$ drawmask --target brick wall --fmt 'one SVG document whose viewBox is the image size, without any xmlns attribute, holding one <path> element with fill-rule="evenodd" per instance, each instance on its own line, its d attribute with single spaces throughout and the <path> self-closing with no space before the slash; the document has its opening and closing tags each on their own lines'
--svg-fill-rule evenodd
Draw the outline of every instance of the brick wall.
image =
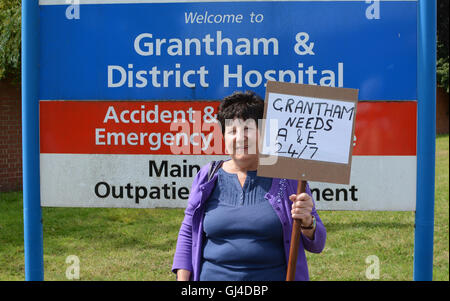
<svg viewBox="0 0 450 301">
<path fill-rule="evenodd" d="M 438 88 L 437 91 L 436 96 L 437 100 L 436 107 L 436 133 L 439 134 L 448 134 L 449 132 L 449 94 L 442 88 Z"/>
<path fill-rule="evenodd" d="M 0 81 L 0 191 L 17 191 L 22 190 L 22 171 L 21 128 L 21 101 L 20 86 L 12 84 L 7 81 Z"/>
</svg>

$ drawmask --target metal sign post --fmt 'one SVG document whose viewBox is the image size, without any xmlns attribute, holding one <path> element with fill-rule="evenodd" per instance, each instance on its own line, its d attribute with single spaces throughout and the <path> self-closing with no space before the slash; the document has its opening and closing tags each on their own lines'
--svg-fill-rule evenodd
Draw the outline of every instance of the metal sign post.
<svg viewBox="0 0 450 301">
<path fill-rule="evenodd" d="M 24 0 L 22 3 L 22 26 L 21 30 L 22 36 L 22 136 L 23 184 L 23 201 L 24 235 L 25 269 L 25 280 L 30 281 L 41 281 L 44 279 L 43 256 L 43 237 L 42 222 L 40 200 L 40 177 L 39 154 L 39 104 L 38 100 L 39 86 L 39 8 L 38 1 L 32 0 Z"/>
<path fill-rule="evenodd" d="M 433 252 L 435 173 L 436 109 L 436 0 L 419 0 L 418 13 L 418 106 L 417 153 L 417 188 L 414 249 L 414 266 L 413 279 L 417 281 L 431 281 L 433 270 Z"/>
</svg>

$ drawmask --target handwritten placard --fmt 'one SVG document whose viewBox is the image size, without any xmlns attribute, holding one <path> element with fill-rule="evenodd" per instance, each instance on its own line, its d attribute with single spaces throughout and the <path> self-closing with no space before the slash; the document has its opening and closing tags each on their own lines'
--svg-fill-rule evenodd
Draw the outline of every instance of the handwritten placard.
<svg viewBox="0 0 450 301">
<path fill-rule="evenodd" d="M 260 164 L 257 175 L 264 176 L 319 181 L 337 183 L 348 183 L 350 175 L 353 140 L 358 90 L 353 89 L 326 87 L 276 82 L 268 82 L 266 91 L 262 145 L 260 154 L 263 159 L 276 157 L 276 160 L 259 160 L 263 162 L 274 162 L 270 164 Z"/>
<path fill-rule="evenodd" d="M 278 120 L 278 128 L 275 142 L 270 145 L 265 145 L 261 153 L 266 154 L 278 155 L 285 157 L 306 159 L 347 164 L 349 159 L 350 137 L 351 137 L 355 110 L 355 103 L 351 102 L 276 93 L 269 93 L 268 101 L 267 114 L 272 119 Z M 267 135 L 271 132 L 266 128 Z M 267 128 L 272 123 L 266 123 Z"/>
</svg>

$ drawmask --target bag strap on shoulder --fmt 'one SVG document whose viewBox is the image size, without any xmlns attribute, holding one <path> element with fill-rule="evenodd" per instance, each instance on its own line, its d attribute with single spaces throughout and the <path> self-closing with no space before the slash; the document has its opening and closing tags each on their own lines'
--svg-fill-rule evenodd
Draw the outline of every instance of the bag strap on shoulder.
<svg viewBox="0 0 450 301">
<path fill-rule="evenodd" d="M 218 160 L 220 161 L 212 161 L 210 167 L 208 174 L 208 181 L 210 181 L 214 175 L 219 169 L 223 163 L 225 161 L 221 160 Z"/>
</svg>

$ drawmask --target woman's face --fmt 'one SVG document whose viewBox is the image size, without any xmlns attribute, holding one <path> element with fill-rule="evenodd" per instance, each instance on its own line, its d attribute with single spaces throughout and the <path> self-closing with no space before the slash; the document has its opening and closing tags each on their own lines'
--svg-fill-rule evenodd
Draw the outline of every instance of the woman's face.
<svg viewBox="0 0 450 301">
<path fill-rule="evenodd" d="M 225 143 L 225 149 L 226 153 L 230 155 L 233 160 L 244 160 L 248 161 L 257 160 L 259 153 L 258 147 L 259 137 L 259 133 L 258 128 L 256 122 L 252 119 L 248 119 L 245 121 L 242 119 L 235 118 L 234 120 L 226 120 L 225 125 L 224 137 Z"/>
</svg>

